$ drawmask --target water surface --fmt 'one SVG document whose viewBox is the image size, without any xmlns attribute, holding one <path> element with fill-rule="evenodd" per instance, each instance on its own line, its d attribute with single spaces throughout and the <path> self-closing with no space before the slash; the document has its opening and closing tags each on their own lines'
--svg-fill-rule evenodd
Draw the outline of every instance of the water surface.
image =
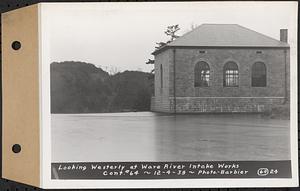
<svg viewBox="0 0 300 191">
<path fill-rule="evenodd" d="M 289 134 L 290 132 L 289 124 L 289 120 L 266 119 L 258 115 L 240 114 L 210 115 L 165 115 L 148 112 L 133 112 L 129 113 L 82 114 L 51 114 L 52 158 L 52 162 L 99 162 L 130 161 L 179 161 L 244 160 L 290 160 Z"/>
</svg>

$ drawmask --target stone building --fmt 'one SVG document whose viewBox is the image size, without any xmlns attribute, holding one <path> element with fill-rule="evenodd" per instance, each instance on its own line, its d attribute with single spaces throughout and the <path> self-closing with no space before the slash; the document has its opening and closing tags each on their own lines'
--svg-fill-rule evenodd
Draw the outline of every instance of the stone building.
<svg viewBox="0 0 300 191">
<path fill-rule="evenodd" d="M 287 29 L 280 29 L 280 41 L 235 24 L 203 24 L 179 38 L 156 50 L 152 53 L 155 57 L 155 94 L 151 101 L 151 111 L 174 113 L 218 112 L 262 112 L 275 105 L 289 103 L 289 45 L 287 42 Z"/>
</svg>

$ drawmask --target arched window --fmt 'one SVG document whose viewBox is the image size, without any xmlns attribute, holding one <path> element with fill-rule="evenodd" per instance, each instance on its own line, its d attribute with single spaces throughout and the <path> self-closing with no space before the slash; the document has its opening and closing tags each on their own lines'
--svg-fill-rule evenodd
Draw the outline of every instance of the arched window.
<svg viewBox="0 0 300 191">
<path fill-rule="evenodd" d="M 160 68 L 160 78 L 161 88 L 163 88 L 163 68 L 161 63 Z"/>
<path fill-rule="evenodd" d="M 228 87 L 237 87 L 239 84 L 239 73 L 237 64 L 234 62 L 227 62 L 224 66 L 223 70 L 224 74 L 223 86 Z"/>
<path fill-rule="evenodd" d="M 266 67 L 264 63 L 262 62 L 257 62 L 253 64 L 252 69 L 252 87 L 265 87 L 266 85 Z"/>
<path fill-rule="evenodd" d="M 202 61 L 200 61 L 195 65 L 194 72 L 194 87 L 207 87 L 209 86 L 210 70 L 209 66 L 206 62 Z"/>
</svg>

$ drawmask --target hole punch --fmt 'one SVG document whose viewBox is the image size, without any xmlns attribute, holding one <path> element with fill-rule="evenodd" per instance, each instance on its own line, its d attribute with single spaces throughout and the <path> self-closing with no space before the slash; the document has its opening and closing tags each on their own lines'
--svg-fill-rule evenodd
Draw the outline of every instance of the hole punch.
<svg viewBox="0 0 300 191">
<path fill-rule="evenodd" d="M 12 151 L 15 153 L 19 153 L 21 150 L 21 146 L 18 144 L 14 144 L 12 148 Z"/>
<path fill-rule="evenodd" d="M 21 47 L 21 43 L 18 41 L 14 41 L 11 46 L 12 46 L 12 49 L 17 50 L 19 50 Z"/>
</svg>

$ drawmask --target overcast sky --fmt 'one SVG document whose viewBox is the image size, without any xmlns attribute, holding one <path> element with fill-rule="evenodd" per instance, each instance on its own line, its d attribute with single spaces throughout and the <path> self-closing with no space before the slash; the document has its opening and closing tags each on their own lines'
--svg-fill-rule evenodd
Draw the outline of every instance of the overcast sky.
<svg viewBox="0 0 300 191">
<path fill-rule="evenodd" d="M 140 70 L 148 72 L 154 67 L 145 64 L 148 58 L 153 58 L 152 53 L 157 42 L 165 41 L 169 39 L 164 33 L 166 27 L 170 25 L 179 24 L 181 31 L 177 34 L 181 35 L 191 29 L 191 25 L 200 25 L 204 23 L 227 24 L 238 24 L 277 39 L 279 39 L 279 29 L 284 28 L 289 29 L 289 42 L 292 46 L 296 41 L 296 10 L 297 4 L 294 2 L 241 2 L 237 3 L 229 2 L 202 2 L 200 3 L 191 2 L 187 3 L 72 3 L 48 4 L 42 8 L 49 12 L 46 25 L 49 25 L 50 43 L 50 61 L 82 61 L 92 63 L 106 70 L 110 70 L 117 67 L 119 71 L 130 70 Z"/>
</svg>

